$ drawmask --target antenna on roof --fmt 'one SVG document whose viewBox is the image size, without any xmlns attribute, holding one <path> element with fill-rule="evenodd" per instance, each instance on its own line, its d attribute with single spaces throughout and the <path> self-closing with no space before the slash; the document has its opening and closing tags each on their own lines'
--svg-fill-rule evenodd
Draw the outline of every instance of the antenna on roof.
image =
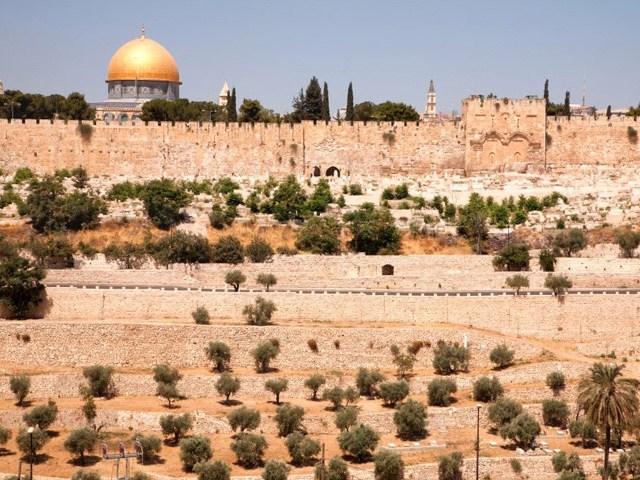
<svg viewBox="0 0 640 480">
<path fill-rule="evenodd" d="M 145 29 L 144 25 L 142 25 L 141 30 L 141 38 L 145 39 Z"/>
</svg>

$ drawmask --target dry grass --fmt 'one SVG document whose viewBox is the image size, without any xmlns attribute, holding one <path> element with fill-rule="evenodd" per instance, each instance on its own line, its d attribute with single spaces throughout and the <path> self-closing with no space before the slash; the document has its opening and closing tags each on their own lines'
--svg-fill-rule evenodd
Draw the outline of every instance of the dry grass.
<svg viewBox="0 0 640 480">
<path fill-rule="evenodd" d="M 407 233 L 403 236 L 402 243 L 402 252 L 407 255 L 412 254 L 430 254 L 453 255 L 472 255 L 473 251 L 466 240 L 461 238 L 439 237 L 429 237 L 419 236 L 417 237 Z"/>
<path fill-rule="evenodd" d="M 217 242 L 221 237 L 231 235 L 236 236 L 243 245 L 249 244 L 254 237 L 259 237 L 265 240 L 275 249 L 282 247 L 295 248 L 295 244 L 297 233 L 293 228 L 286 226 L 260 227 L 254 224 L 247 224 L 234 222 L 232 225 L 222 230 L 218 230 L 208 226 L 208 240 L 212 243 Z"/>
</svg>

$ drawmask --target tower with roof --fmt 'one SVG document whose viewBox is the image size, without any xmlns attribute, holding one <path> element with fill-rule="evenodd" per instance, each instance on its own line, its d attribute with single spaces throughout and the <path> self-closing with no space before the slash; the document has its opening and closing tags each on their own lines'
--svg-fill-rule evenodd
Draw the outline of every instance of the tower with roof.
<svg viewBox="0 0 640 480">
<path fill-rule="evenodd" d="M 228 85 L 226 81 L 225 81 L 223 86 L 219 94 L 219 105 L 223 107 L 227 105 L 228 97 L 229 93 L 230 95 L 230 90 Z"/>
<path fill-rule="evenodd" d="M 433 82 L 431 79 L 430 83 L 427 98 L 427 104 L 424 111 L 423 116 L 426 119 L 434 119 L 437 117 L 436 102 L 436 94 Z"/>
</svg>

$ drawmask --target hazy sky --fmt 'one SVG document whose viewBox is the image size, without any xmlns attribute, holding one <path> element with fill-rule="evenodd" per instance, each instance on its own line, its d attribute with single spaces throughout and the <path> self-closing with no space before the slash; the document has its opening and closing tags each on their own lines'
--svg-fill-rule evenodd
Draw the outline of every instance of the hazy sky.
<svg viewBox="0 0 640 480">
<path fill-rule="evenodd" d="M 113 53 L 124 43 L 139 35 L 141 24 L 146 26 L 147 35 L 163 44 L 172 53 L 180 68 L 182 97 L 200 100 L 215 100 L 224 80 L 237 88 L 238 98 L 258 98 L 265 106 L 284 113 L 291 110 L 291 99 L 313 75 L 329 84 L 332 113 L 344 105 L 349 81 L 353 81 L 355 102 L 394 100 L 408 103 L 423 111 L 429 79 L 435 79 L 439 111 L 459 110 L 461 98 L 476 93 L 515 97 L 531 94 L 541 95 L 545 78 L 550 78 L 551 100 L 561 102 L 567 89 L 571 91 L 573 103 L 580 103 L 585 79 L 587 103 L 603 108 L 636 106 L 640 100 L 640 54 L 637 25 L 640 18 L 640 0 L 523 0 L 369 1 L 242 0 L 212 1 L 180 0 L 129 1 L 61 0 L 0 0 L 0 76 L 5 88 L 49 94 L 83 91 L 91 102 L 106 99 L 106 68 Z"/>
</svg>

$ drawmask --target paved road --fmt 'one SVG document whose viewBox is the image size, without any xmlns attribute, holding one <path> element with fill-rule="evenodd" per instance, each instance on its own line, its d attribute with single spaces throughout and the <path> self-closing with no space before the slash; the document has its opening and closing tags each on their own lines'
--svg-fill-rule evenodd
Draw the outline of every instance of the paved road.
<svg viewBox="0 0 640 480">
<path fill-rule="evenodd" d="M 324 289 L 316 288 L 271 288 L 270 291 L 274 293 L 319 294 L 346 295 L 405 296 L 452 297 L 479 297 L 514 296 L 513 291 L 505 289 L 497 290 L 389 290 L 328 288 Z M 179 285 L 174 286 L 143 284 L 114 284 L 82 283 L 44 282 L 48 288 L 66 288 L 108 290 L 154 290 L 177 291 L 212 292 L 233 292 L 233 288 L 221 287 L 202 287 Z M 588 288 L 586 289 L 573 289 L 568 292 L 569 296 L 592 295 L 640 295 L 640 288 L 620 288 L 616 289 Z M 527 289 L 520 292 L 519 296 L 553 296 L 552 292 L 548 290 Z M 240 292 L 262 293 L 265 289 L 240 289 Z"/>
</svg>

